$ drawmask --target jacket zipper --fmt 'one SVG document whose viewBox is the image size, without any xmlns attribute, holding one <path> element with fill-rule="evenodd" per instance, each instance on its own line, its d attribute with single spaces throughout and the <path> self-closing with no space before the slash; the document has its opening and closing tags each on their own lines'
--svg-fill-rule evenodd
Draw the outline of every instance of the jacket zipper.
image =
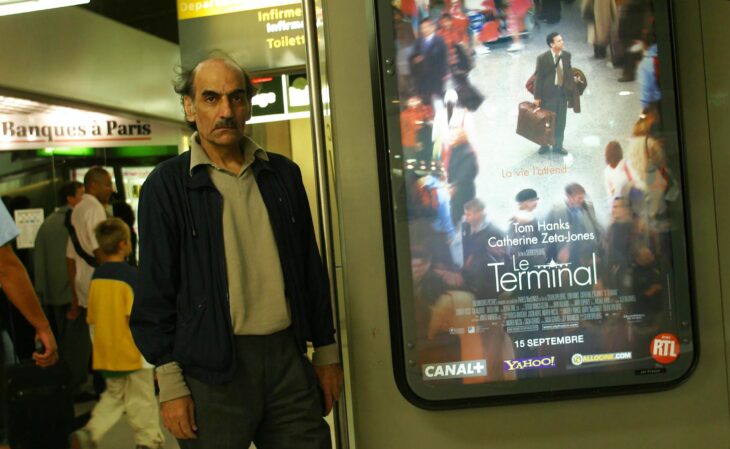
<svg viewBox="0 0 730 449">
<path fill-rule="evenodd" d="M 226 301 L 227 311 L 226 315 L 230 334 L 232 339 L 233 333 L 232 319 L 230 309 L 230 295 L 227 277 L 227 264 L 225 256 L 225 245 L 223 233 L 223 214 L 224 204 L 222 195 L 216 189 L 212 189 L 217 197 L 220 201 L 219 216 L 220 242 L 222 242 L 222 248 L 220 248 L 220 257 L 222 268 L 222 278 Z M 231 349 L 235 352 L 235 348 Z"/>
</svg>

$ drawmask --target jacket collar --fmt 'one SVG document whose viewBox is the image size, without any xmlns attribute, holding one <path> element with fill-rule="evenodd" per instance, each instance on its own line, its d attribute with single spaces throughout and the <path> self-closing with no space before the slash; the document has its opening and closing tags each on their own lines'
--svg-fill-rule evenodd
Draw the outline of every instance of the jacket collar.
<svg viewBox="0 0 730 449">
<path fill-rule="evenodd" d="M 208 188 L 215 188 L 207 169 L 208 165 L 204 163 L 198 163 L 192 166 L 196 159 L 193 155 L 193 148 L 183 153 L 180 160 L 181 165 L 180 168 L 183 172 L 187 187 L 191 189 Z M 263 171 L 274 171 L 268 155 L 264 150 L 259 147 L 255 152 L 255 159 L 250 168 L 253 170 L 254 177 L 258 179 L 259 174 Z M 194 133 L 191 145 L 199 145 L 195 140 L 195 135 Z M 256 144 L 251 140 L 247 138 L 247 145 L 252 144 Z"/>
</svg>

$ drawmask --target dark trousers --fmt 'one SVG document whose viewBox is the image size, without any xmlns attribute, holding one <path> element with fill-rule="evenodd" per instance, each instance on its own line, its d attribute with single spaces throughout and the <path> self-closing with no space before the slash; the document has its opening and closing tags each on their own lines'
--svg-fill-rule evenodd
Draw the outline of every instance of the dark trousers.
<svg viewBox="0 0 730 449">
<path fill-rule="evenodd" d="M 561 17 L 561 0 L 541 0 L 541 16 L 540 18 L 550 23 L 554 23 L 560 21 Z"/>
<path fill-rule="evenodd" d="M 87 382 L 89 375 L 92 349 L 88 325 L 86 321 L 86 308 L 79 307 L 79 316 L 74 320 L 66 320 L 65 322 L 63 334 L 58 335 L 59 345 L 61 349 L 60 356 L 68 363 L 72 373 L 72 378 L 71 385 L 75 390 Z"/>
<path fill-rule="evenodd" d="M 65 304 L 63 305 L 45 305 L 44 310 L 52 330 L 57 340 L 59 355 L 62 356 L 64 342 L 63 338 L 66 333 L 67 323 L 68 321 L 66 317 L 67 312 L 71 304 Z"/>
<path fill-rule="evenodd" d="M 555 129 L 555 143 L 554 148 L 556 149 L 563 148 L 564 133 L 566 125 L 567 111 L 567 100 L 563 88 L 560 88 L 560 93 L 559 93 L 553 97 L 544 98 L 540 106 L 548 110 L 555 112 L 556 116 Z"/>
<path fill-rule="evenodd" d="M 628 50 L 632 47 L 634 41 L 626 41 L 623 43 L 625 51 L 621 66 L 622 68 L 622 78 L 626 80 L 634 80 L 636 77 L 636 73 L 637 67 L 642 58 L 642 54 L 637 52 L 632 52 Z"/>
<path fill-rule="evenodd" d="M 286 330 L 271 335 L 263 336 L 235 336 L 237 369 L 234 380 L 224 385 L 209 385 L 185 375 L 186 381 L 191 391 L 195 407 L 195 417 L 198 430 L 196 440 L 178 440 L 181 449 L 247 449 L 252 441 L 258 449 L 331 449 L 331 439 L 328 426 L 322 417 L 323 407 L 320 391 L 314 370 L 306 356 L 299 352 L 292 330 Z"/>
</svg>

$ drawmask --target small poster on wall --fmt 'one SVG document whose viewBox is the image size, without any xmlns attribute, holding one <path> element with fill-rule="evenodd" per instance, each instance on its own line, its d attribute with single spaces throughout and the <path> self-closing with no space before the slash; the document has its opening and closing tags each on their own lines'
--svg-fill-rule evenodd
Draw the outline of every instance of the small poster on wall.
<svg viewBox="0 0 730 449">
<path fill-rule="evenodd" d="M 20 233 L 16 241 L 17 247 L 19 249 L 24 249 L 33 248 L 38 231 L 44 220 L 44 210 L 41 208 L 35 208 L 31 209 L 20 209 L 14 211 L 14 219 Z"/>
</svg>

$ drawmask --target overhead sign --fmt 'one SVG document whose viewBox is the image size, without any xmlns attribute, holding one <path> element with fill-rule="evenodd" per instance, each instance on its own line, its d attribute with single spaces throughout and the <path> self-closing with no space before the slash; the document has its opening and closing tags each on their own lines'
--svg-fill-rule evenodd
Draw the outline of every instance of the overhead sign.
<svg viewBox="0 0 730 449">
<path fill-rule="evenodd" d="M 260 10 L 282 6 L 301 3 L 288 0 L 219 0 L 197 1 L 178 0 L 177 5 L 178 19 L 182 20 L 219 15 L 243 11 Z M 301 8 L 299 14 L 301 17 Z"/>
<path fill-rule="evenodd" d="M 60 108 L 48 113 L 43 113 L 0 115 L 0 150 L 10 150 L 67 147 L 108 147 L 150 145 L 176 145 L 181 135 L 181 127 L 149 119 L 124 117 L 68 108 Z"/>
<path fill-rule="evenodd" d="M 205 57 L 214 49 L 224 51 L 242 64 L 248 71 L 257 71 L 305 65 L 305 39 L 303 10 L 300 2 L 288 0 L 238 1 L 234 0 L 190 1 L 178 0 L 178 23 L 182 66 L 188 69 Z"/>
</svg>

